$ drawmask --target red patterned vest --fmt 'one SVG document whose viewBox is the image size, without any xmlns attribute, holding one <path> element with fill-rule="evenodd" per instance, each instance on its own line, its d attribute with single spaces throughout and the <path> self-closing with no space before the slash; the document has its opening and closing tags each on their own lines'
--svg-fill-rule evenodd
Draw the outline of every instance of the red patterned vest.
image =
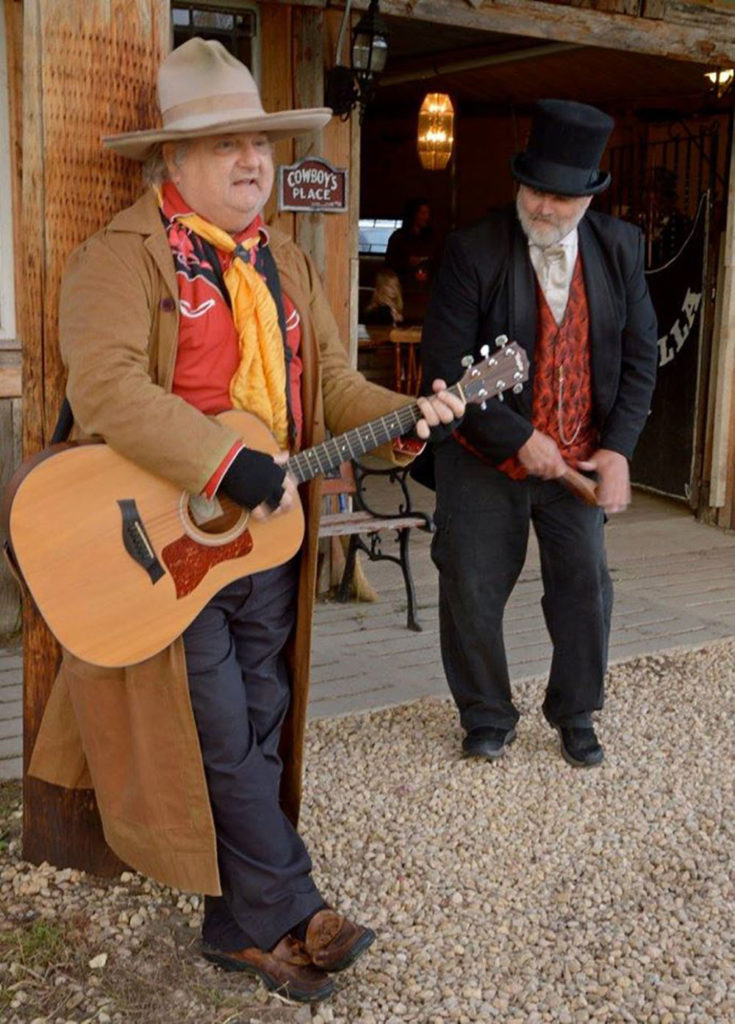
<svg viewBox="0 0 735 1024">
<path fill-rule="evenodd" d="M 576 262 L 564 317 L 561 325 L 557 325 L 540 286 L 536 282 L 538 317 L 534 361 L 533 404 L 532 423 L 535 428 L 551 437 L 557 444 L 566 462 L 576 468 L 578 461 L 587 459 L 598 447 L 598 433 L 593 422 L 592 386 L 590 360 L 588 307 L 580 257 Z M 496 466 L 514 479 L 523 479 L 528 474 L 515 455 Z"/>
</svg>

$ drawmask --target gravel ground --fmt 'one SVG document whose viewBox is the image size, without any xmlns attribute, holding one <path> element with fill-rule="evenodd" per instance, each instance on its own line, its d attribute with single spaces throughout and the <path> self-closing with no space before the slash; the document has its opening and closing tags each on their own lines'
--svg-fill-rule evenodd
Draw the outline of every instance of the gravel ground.
<svg viewBox="0 0 735 1024">
<path fill-rule="evenodd" d="M 219 974 L 195 955 L 199 902 L 129 873 L 108 884 L 75 872 L 32 867 L 18 860 L 18 840 L 12 836 L 0 862 L 0 1021 L 42 1024 L 140 1022 L 144 1024 L 246 1024 L 251 1021 L 326 1024 L 437 1024 L 441 1022 L 702 1024 L 735 1022 L 735 890 L 733 874 L 733 693 L 735 641 L 699 651 L 641 659 L 613 668 L 599 731 L 608 759 L 598 770 L 570 769 L 559 755 L 557 738 L 540 717 L 541 681 L 516 688 L 522 717 L 517 741 L 499 764 L 464 762 L 458 756 L 461 735 L 451 702 L 428 700 L 380 712 L 314 722 L 309 731 L 303 831 L 313 853 L 316 879 L 334 905 L 379 931 L 376 945 L 344 978 L 331 1002 L 313 1010 L 282 1005 L 244 979 Z"/>
</svg>

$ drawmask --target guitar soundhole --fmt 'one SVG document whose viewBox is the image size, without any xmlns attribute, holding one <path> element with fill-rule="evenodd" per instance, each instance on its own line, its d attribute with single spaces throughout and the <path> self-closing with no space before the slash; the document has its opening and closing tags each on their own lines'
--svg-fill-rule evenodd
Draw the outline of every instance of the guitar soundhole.
<svg viewBox="0 0 735 1024">
<path fill-rule="evenodd" d="M 243 531 L 247 525 L 249 513 L 225 496 L 210 499 L 200 496 L 183 495 L 180 508 L 183 523 L 186 533 L 195 540 L 206 545 L 216 545 L 229 542 Z"/>
<path fill-rule="evenodd" d="M 229 508 L 223 508 L 221 514 L 201 524 L 199 528 L 206 533 L 214 535 L 225 533 L 235 527 L 242 517 L 242 509 L 231 503 Z"/>
</svg>

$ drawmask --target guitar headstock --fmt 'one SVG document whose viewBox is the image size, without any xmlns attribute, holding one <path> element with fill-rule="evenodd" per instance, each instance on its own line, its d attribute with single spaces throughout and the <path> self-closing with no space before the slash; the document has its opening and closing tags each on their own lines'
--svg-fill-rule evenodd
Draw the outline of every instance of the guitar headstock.
<svg viewBox="0 0 735 1024">
<path fill-rule="evenodd" d="M 504 391 L 512 389 L 516 393 L 520 392 L 529 375 L 529 364 L 527 355 L 517 342 L 508 342 L 506 335 L 500 335 L 496 340 L 496 351 L 490 352 L 489 346 L 484 346 L 481 350 L 482 359 L 472 365 L 472 357 L 465 357 L 462 362 L 467 368 L 458 385 L 466 402 L 480 404 L 484 408 L 488 399 L 496 396 L 502 401 Z"/>
</svg>

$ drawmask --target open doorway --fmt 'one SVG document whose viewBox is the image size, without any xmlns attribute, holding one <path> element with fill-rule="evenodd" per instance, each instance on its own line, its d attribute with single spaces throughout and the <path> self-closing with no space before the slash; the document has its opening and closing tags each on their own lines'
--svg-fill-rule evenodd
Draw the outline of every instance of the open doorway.
<svg viewBox="0 0 735 1024">
<path fill-rule="evenodd" d="M 732 127 L 732 90 L 719 96 L 706 76 L 709 66 L 680 60 L 568 43 L 549 43 L 524 37 L 390 17 L 390 57 L 362 127 L 360 218 L 399 222 L 406 200 L 416 196 L 429 203 L 434 251 L 438 254 L 448 233 L 480 218 L 490 209 L 512 201 L 515 193 L 509 161 L 525 144 L 533 102 L 542 97 L 574 99 L 596 105 L 614 116 L 616 125 L 604 160 L 614 179 L 609 190 L 593 200 L 594 208 L 637 223 L 646 233 L 647 273 L 659 320 L 659 380 L 656 396 L 632 469 L 635 483 L 698 506 L 701 500 L 718 253 L 725 222 L 726 186 Z M 448 93 L 454 106 L 454 151 L 446 170 L 434 171 L 422 168 L 416 146 L 418 110 L 427 92 Z M 363 310 L 385 255 L 375 251 L 360 253 L 360 305 Z"/>
</svg>

